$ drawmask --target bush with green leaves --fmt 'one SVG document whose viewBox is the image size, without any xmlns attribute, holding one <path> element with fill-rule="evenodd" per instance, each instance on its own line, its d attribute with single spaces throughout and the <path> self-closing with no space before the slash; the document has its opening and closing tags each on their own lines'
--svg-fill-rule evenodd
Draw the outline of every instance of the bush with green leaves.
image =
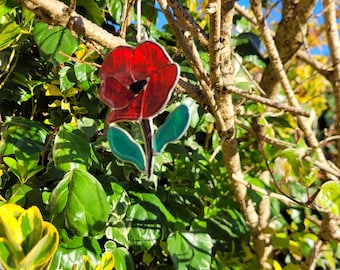
<svg viewBox="0 0 340 270">
<path fill-rule="evenodd" d="M 0 0 L 0 222 L 0 263 L 6 269 L 191 269 L 337 269 L 339 265 L 339 226 L 340 192 L 336 137 L 339 132 L 334 124 L 338 101 L 335 70 L 340 70 L 339 63 L 333 63 L 333 50 L 323 37 L 322 23 L 311 12 L 309 17 L 298 8 L 291 9 L 299 20 L 298 26 L 290 25 L 289 38 L 285 44 L 283 25 L 294 21 L 286 6 L 289 1 L 282 1 L 284 5 L 262 0 L 262 11 L 266 11 L 268 24 L 263 25 L 254 0 L 248 10 L 233 1 L 142 1 L 142 25 L 149 38 L 161 44 L 181 69 L 181 77 L 168 105 L 154 120 L 154 128 L 162 132 L 161 124 L 184 102 L 189 105 L 191 117 L 188 130 L 181 139 L 171 143 L 159 141 L 155 158 L 151 178 L 142 173 L 132 164 L 124 162 L 112 154 L 107 137 L 109 128 L 106 119 L 109 108 L 97 98 L 101 81 L 98 74 L 101 64 L 110 50 L 122 44 L 136 46 L 136 16 L 134 1 L 64 1 L 76 5 L 74 10 L 55 0 L 46 0 L 46 5 L 36 6 L 36 0 Z M 143 135 L 137 123 L 125 121 L 117 125 L 143 146 Z M 327 46 L 330 55 L 307 55 L 301 44 L 311 48 Z M 306 1 L 303 12 L 312 9 L 316 1 Z M 268 29 L 276 36 L 274 48 L 269 46 L 272 36 L 266 34 Z M 327 7 L 323 7 L 323 16 L 330 21 Z M 283 64 L 281 74 L 275 65 L 278 61 Z M 277 49 L 280 60 L 274 58 Z"/>
</svg>

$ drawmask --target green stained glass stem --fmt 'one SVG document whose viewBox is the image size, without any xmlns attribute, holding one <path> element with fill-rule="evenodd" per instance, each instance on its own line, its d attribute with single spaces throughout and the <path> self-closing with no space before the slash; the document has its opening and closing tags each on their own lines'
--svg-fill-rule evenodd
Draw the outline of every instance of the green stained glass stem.
<svg viewBox="0 0 340 270">
<path fill-rule="evenodd" d="M 154 155 L 153 146 L 153 139 L 154 135 L 153 122 L 152 118 L 145 118 L 147 119 L 142 119 L 140 123 L 144 139 L 144 145 L 146 160 L 146 167 L 147 165 L 146 172 L 148 177 L 150 178 L 153 172 Z"/>
</svg>

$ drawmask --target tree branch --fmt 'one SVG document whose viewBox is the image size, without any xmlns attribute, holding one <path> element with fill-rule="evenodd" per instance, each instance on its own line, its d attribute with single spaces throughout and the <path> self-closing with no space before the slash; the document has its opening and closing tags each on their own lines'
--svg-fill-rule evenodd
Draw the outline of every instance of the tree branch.
<svg viewBox="0 0 340 270">
<path fill-rule="evenodd" d="M 311 115 L 309 113 L 301 109 L 281 103 L 276 102 L 264 97 L 259 96 L 243 90 L 239 89 L 236 87 L 228 85 L 227 90 L 228 91 L 232 93 L 243 97 L 247 99 L 252 100 L 265 105 L 282 110 L 283 111 L 288 112 L 294 115 L 300 115 L 308 117 Z"/>
<path fill-rule="evenodd" d="M 182 4 L 177 0 L 169 0 L 168 3 L 169 5 L 172 9 L 173 10 L 179 25 L 183 29 L 188 29 L 191 33 L 197 40 L 202 47 L 206 49 L 208 48 L 208 42 L 209 44 L 208 36 L 204 31 L 197 23 L 193 18 L 188 12 L 187 10 L 183 8 Z"/>
<path fill-rule="evenodd" d="M 287 63 L 303 44 L 304 38 L 307 32 L 307 23 L 312 14 L 316 1 L 316 0 L 295 1 L 285 0 L 282 3 L 282 18 L 276 31 L 275 40 L 275 45 L 283 65 Z M 267 95 L 271 98 L 275 97 L 279 88 L 279 79 L 273 71 L 273 64 L 270 62 L 268 66 L 264 70 L 262 79 L 260 83 L 261 87 L 266 91 Z M 258 12 L 255 16 L 257 17 Z"/>
<path fill-rule="evenodd" d="M 269 29 L 263 17 L 262 11 L 262 7 L 261 3 L 255 0 L 251 0 L 251 6 L 255 15 L 257 19 L 258 25 L 260 30 L 271 61 L 274 72 L 279 79 L 281 83 L 290 105 L 299 109 L 301 109 L 299 104 L 295 97 L 294 92 L 291 87 L 278 51 L 275 45 L 274 39 L 272 37 Z M 306 139 L 311 148 L 318 153 L 318 160 L 323 163 L 327 165 L 327 160 L 324 154 L 319 146 L 319 143 L 305 117 L 297 115 L 297 119 L 298 123 L 305 136 Z"/>
<path fill-rule="evenodd" d="M 340 42 L 338 32 L 338 28 L 336 10 L 336 4 L 335 0 L 323 0 L 325 25 L 327 40 L 329 48 L 330 54 L 330 58 L 333 70 L 332 75 L 330 78 L 330 81 L 332 85 L 336 104 L 335 108 L 336 120 L 336 130 L 337 134 L 340 134 Z M 337 155 L 337 159 L 336 162 L 337 166 L 340 166 L 340 155 Z M 337 149 L 339 154 L 340 148 L 340 141 L 337 141 Z"/>
<path fill-rule="evenodd" d="M 299 50 L 296 55 L 297 59 L 298 59 L 309 65 L 319 73 L 325 77 L 326 79 L 331 80 L 332 76 L 332 72 L 330 68 L 324 65 L 306 52 L 306 51 Z"/>
<path fill-rule="evenodd" d="M 51 1 L 39 0 L 18 0 L 19 3 L 23 5 L 28 9 L 34 12 L 41 20 L 46 22 L 50 24 L 64 26 L 72 25 L 72 29 L 77 33 L 82 35 L 85 39 L 91 40 L 100 44 L 107 48 L 112 49 L 118 46 L 122 45 L 126 45 L 126 40 L 114 36 L 97 25 L 88 20 L 76 12 L 71 10 L 68 6 L 61 2 L 52 0 Z"/>
<path fill-rule="evenodd" d="M 217 125 L 222 129 L 220 130 L 225 130 L 224 122 L 221 113 L 218 109 L 215 101 L 214 94 L 211 89 L 209 77 L 204 69 L 196 47 L 188 32 L 184 35 L 183 33 L 188 29 L 181 29 L 173 17 L 173 15 L 170 10 L 166 1 L 164 0 L 157 0 L 160 6 L 162 11 L 166 18 L 175 36 L 177 41 L 180 45 L 186 58 L 194 73 L 197 80 L 201 86 L 203 90 L 211 111 L 215 117 Z"/>
</svg>

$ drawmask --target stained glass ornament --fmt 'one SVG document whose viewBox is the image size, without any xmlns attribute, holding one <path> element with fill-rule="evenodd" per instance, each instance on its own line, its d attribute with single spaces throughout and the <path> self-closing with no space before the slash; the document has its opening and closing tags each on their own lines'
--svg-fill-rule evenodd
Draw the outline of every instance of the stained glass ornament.
<svg viewBox="0 0 340 270">
<path fill-rule="evenodd" d="M 153 171 L 153 164 L 154 154 L 162 152 L 168 143 L 180 138 L 187 129 L 190 117 L 189 109 L 187 105 L 182 104 L 170 114 L 164 124 L 154 133 L 153 118 L 163 110 L 170 98 L 173 90 L 179 79 L 179 68 L 178 64 L 174 63 L 167 53 L 157 42 L 145 41 L 135 47 L 121 46 L 113 50 L 106 58 L 103 63 L 99 73 L 102 82 L 99 92 L 99 98 L 111 108 L 107 119 L 110 125 L 108 132 L 108 139 L 111 150 L 119 159 L 134 164 L 139 170 L 144 172 L 150 177 Z M 144 152 L 140 145 L 124 130 L 112 124 L 119 121 L 139 121 L 144 138 Z"/>
</svg>

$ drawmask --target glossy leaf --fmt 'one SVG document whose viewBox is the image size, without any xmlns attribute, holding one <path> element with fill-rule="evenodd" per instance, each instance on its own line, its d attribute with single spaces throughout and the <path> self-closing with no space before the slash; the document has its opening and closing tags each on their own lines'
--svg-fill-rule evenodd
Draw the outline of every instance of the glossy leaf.
<svg viewBox="0 0 340 270">
<path fill-rule="evenodd" d="M 38 22 L 35 26 L 33 32 L 34 38 L 38 46 L 40 54 L 45 60 L 50 61 L 55 65 L 58 65 L 68 60 L 68 56 L 71 56 L 73 52 L 77 49 L 78 45 L 78 39 L 72 35 L 68 29 L 64 27 L 60 26 L 54 26 L 52 27 L 47 24 L 42 22 Z"/>
<path fill-rule="evenodd" d="M 340 183 L 337 181 L 330 181 L 323 184 L 319 193 L 316 198 L 316 203 L 321 207 L 327 210 L 336 215 L 340 216 Z"/>
<path fill-rule="evenodd" d="M 1 32 L 0 39 L 0 51 L 1 51 L 9 47 L 21 33 L 19 25 L 18 25 L 13 21 L 3 24 L 0 25 L 0 34 Z"/>
<path fill-rule="evenodd" d="M 121 128 L 117 126 L 110 126 L 107 136 L 110 147 L 113 154 L 118 158 L 124 161 L 129 162 L 133 164 L 141 171 L 145 171 L 146 165 L 145 156 L 143 150 L 140 145 L 136 142 L 134 140 L 126 131 Z"/>
<path fill-rule="evenodd" d="M 113 250 L 112 253 L 115 260 L 115 269 L 124 270 L 135 270 L 136 268 L 135 264 L 131 255 L 127 249 L 122 247 L 120 247 Z"/>
<path fill-rule="evenodd" d="M 0 263 L 7 269 L 30 269 L 34 270 L 43 269 L 48 269 L 52 258 L 58 246 L 59 236 L 56 228 L 51 224 L 43 220 L 39 210 L 35 205 L 26 210 L 17 205 L 11 203 L 0 206 Z"/>
<path fill-rule="evenodd" d="M 33 191 L 33 188 L 30 186 L 26 184 L 20 184 L 22 183 L 15 185 L 11 188 L 11 194 L 8 200 L 9 204 L 10 203 L 16 204 L 24 206 L 25 205 L 30 193 Z"/>
<path fill-rule="evenodd" d="M 2 129 L 2 134 L 0 142 L 0 153 L 4 156 L 14 154 L 16 149 L 25 153 L 26 154 L 31 155 L 42 151 L 44 147 L 47 134 L 46 130 L 40 123 L 20 117 L 16 117 L 11 119 L 11 121 L 7 122 Z"/>
<path fill-rule="evenodd" d="M 156 214 L 139 204 L 134 204 L 129 207 L 127 214 L 127 221 L 131 224 L 131 228 L 128 235 L 128 238 L 130 242 L 130 245 L 141 250 L 148 250 L 156 244 L 161 235 L 161 227 L 159 223 L 159 220 Z"/>
<path fill-rule="evenodd" d="M 10 157 L 4 157 L 4 161 L 6 164 L 11 170 L 18 178 L 20 182 L 24 183 L 44 168 L 44 166 L 39 166 L 38 164 L 40 157 L 40 153 L 36 153 L 31 155 L 26 154 L 23 152 L 19 151 L 15 151 L 15 155 L 16 159 L 14 159 Z"/>
<path fill-rule="evenodd" d="M 130 229 L 128 237 L 131 245 L 137 247 L 141 249 L 148 250 L 156 243 L 161 235 L 162 226 L 167 224 L 174 223 L 176 220 L 166 208 L 155 194 L 149 193 L 141 193 L 133 192 L 132 194 L 135 202 L 129 207 L 126 215 L 126 219 L 130 224 Z"/>
<path fill-rule="evenodd" d="M 83 261 L 81 269 L 86 270 L 112 270 L 114 267 L 114 258 L 112 253 L 104 253 L 102 256 L 100 261 L 98 265 L 95 265 L 89 257 L 85 255 L 84 257 L 83 255 Z"/>
<path fill-rule="evenodd" d="M 63 241 L 58 248 L 56 253 L 52 261 L 50 269 L 72 269 L 73 265 L 81 266 L 83 262 L 83 258 L 86 257 L 94 263 L 99 262 L 99 258 L 102 251 L 100 246 L 98 242 L 95 238 L 84 238 L 79 236 L 75 236 L 71 239 L 66 240 L 68 241 Z"/>
<path fill-rule="evenodd" d="M 68 171 L 75 168 L 80 168 L 86 170 L 91 166 L 92 162 L 91 156 L 92 154 L 90 142 L 83 132 L 70 124 L 65 124 L 61 126 L 55 138 L 53 149 L 53 158 L 55 166 L 59 169 L 64 171 Z"/>
<path fill-rule="evenodd" d="M 73 68 L 69 66 L 66 66 L 59 70 L 60 82 L 60 88 L 64 95 L 65 95 L 67 91 L 73 87 L 77 81 L 75 73 Z"/>
<path fill-rule="evenodd" d="M 84 236 L 102 234 L 109 215 L 110 206 L 106 198 L 106 194 L 102 186 L 95 177 L 86 171 L 79 169 L 74 169 L 68 172 L 53 191 L 51 195 L 50 201 L 52 212 L 52 220 L 58 224 L 60 224 L 65 227 L 71 232 L 77 235 Z"/>
<path fill-rule="evenodd" d="M 91 76 L 92 74 L 95 70 L 95 68 L 89 65 L 81 63 L 76 63 L 74 66 L 74 71 L 76 78 L 80 85 L 80 86 L 83 90 L 87 90 L 92 86 L 94 82 L 92 80 Z"/>
<path fill-rule="evenodd" d="M 183 270 L 188 269 L 211 269 L 210 265 L 211 263 L 212 246 L 213 246 L 212 240 L 209 234 L 198 232 L 181 232 L 177 231 L 169 236 L 167 240 L 168 248 L 170 255 L 174 264 L 175 269 Z"/>
<path fill-rule="evenodd" d="M 154 152 L 161 153 L 165 148 L 168 143 L 176 140 L 180 138 L 184 134 L 188 127 L 190 119 L 190 112 L 189 108 L 186 104 L 182 104 L 177 107 L 174 111 L 170 113 L 165 122 L 157 131 L 154 140 Z"/>
</svg>

